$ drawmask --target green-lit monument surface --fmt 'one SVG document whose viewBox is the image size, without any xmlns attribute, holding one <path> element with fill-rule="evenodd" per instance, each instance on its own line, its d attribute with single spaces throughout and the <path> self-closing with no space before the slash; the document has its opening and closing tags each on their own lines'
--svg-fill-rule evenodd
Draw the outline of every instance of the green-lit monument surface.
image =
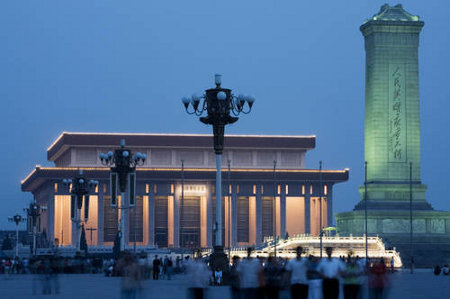
<svg viewBox="0 0 450 299">
<path fill-rule="evenodd" d="M 365 125 L 365 159 L 367 163 L 367 195 L 364 186 L 358 187 L 362 198 L 353 211 L 336 214 L 336 221 L 341 234 L 363 235 L 365 229 L 365 198 L 367 199 L 368 221 L 368 235 L 378 234 L 399 250 L 405 265 L 409 264 L 411 248 L 417 265 L 422 266 L 443 262 L 450 257 L 450 212 L 435 211 L 426 200 L 425 193 L 427 186 L 421 183 L 420 152 L 419 82 L 418 56 L 419 35 L 424 24 L 418 16 L 411 15 L 398 5 L 392 7 L 386 4 L 382 6 L 380 12 L 365 22 L 360 28 L 365 40 L 366 62 Z M 410 248 L 410 196 L 412 200 L 413 244 Z M 410 165 L 412 165 L 412 176 L 410 176 Z"/>
</svg>

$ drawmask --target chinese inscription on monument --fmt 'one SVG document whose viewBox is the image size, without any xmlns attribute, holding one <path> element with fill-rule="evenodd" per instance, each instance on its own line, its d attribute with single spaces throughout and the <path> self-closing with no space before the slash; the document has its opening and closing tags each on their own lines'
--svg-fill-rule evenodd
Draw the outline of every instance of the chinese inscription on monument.
<svg viewBox="0 0 450 299">
<path fill-rule="evenodd" d="M 389 139 L 388 143 L 389 149 L 388 151 L 389 155 L 389 162 L 406 162 L 406 110 L 405 77 L 405 68 L 404 64 L 390 64 L 389 67 Z"/>
</svg>

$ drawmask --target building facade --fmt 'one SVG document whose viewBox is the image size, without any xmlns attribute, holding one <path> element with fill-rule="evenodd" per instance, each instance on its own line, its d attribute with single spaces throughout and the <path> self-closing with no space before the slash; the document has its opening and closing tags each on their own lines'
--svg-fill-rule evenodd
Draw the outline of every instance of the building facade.
<svg viewBox="0 0 450 299">
<path fill-rule="evenodd" d="M 112 151 L 119 147 L 120 140 L 125 139 L 127 147 L 133 151 L 146 153 L 148 157 L 143 165 L 136 168 L 136 204 L 129 212 L 127 227 L 128 245 L 165 248 L 205 248 L 214 246 L 215 200 L 215 157 L 212 148 L 212 135 L 162 134 L 64 133 L 47 149 L 47 159 L 55 164 L 51 167 L 36 167 L 22 182 L 22 190 L 33 194 L 34 200 L 46 209 L 42 212 L 39 230 L 45 236 L 49 245 L 74 246 L 76 224 L 71 221 L 69 188 L 62 184 L 62 180 L 75 177 L 81 169 L 85 177 L 99 181 L 94 194 L 90 196 L 88 219 L 84 224 L 88 246 L 112 246 L 118 229 L 118 221 L 121 210 L 111 206 L 110 168 L 101 164 L 98 153 Z M 224 245 L 235 247 L 261 244 L 267 237 L 303 234 L 318 235 L 321 228 L 332 225 L 333 184 L 348 180 L 349 170 L 305 170 L 305 154 L 315 147 L 315 136 L 268 136 L 228 135 L 225 139 L 222 170 L 223 234 Z"/>
</svg>

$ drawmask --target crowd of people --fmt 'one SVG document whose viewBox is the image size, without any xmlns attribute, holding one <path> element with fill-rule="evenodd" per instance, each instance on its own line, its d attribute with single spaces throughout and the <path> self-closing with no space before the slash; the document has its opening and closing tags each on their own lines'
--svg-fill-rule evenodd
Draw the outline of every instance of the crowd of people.
<svg viewBox="0 0 450 299">
<path fill-rule="evenodd" d="M 345 298 L 353 299 L 361 298 L 362 287 L 367 276 L 370 298 L 385 298 L 386 292 L 390 285 L 389 278 L 386 274 L 387 269 L 383 259 L 371 261 L 370 265 L 363 259 L 349 255 L 345 258 L 332 258 L 332 248 L 326 248 L 327 257 L 322 259 L 312 256 L 306 258 L 302 257 L 303 248 L 297 247 L 297 258 L 289 260 L 273 256 L 266 258 L 252 257 L 250 248 L 248 251 L 248 257 L 241 260 L 238 256 L 233 257 L 224 281 L 231 286 L 231 299 L 254 299 L 258 298 L 277 299 L 282 289 L 288 289 L 292 299 L 330 299 L 339 298 L 341 287 Z M 207 267 L 208 260 L 197 259 L 186 262 L 186 272 L 190 281 L 190 298 L 204 298 L 206 287 L 212 283 L 216 284 L 222 280 L 222 271 L 212 270 Z M 215 277 L 219 272 L 220 280 Z"/>
<path fill-rule="evenodd" d="M 64 257 L 44 256 L 46 257 L 18 258 L 7 258 L 0 260 L 0 274 L 33 274 L 41 272 L 43 268 L 48 267 L 50 272 L 59 273 L 71 274 L 74 273 L 97 273 L 101 271 L 104 265 L 104 260 L 100 259 L 77 257 L 72 258 Z"/>
<path fill-rule="evenodd" d="M 197 254 L 193 259 L 189 256 L 161 256 L 155 255 L 151 257 L 126 253 L 120 259 L 92 259 L 79 257 L 71 258 L 55 257 L 23 259 L 4 259 L 0 261 L 0 273 L 11 274 L 24 274 L 28 273 L 37 274 L 42 282 L 42 292 L 46 294 L 59 292 L 58 273 L 97 273 L 104 271 L 106 276 L 122 276 L 122 298 L 134 298 L 141 288 L 141 280 L 146 279 L 166 279 L 170 280 L 173 274 L 184 273 L 189 284 L 189 293 L 191 298 L 204 298 L 206 288 L 211 285 L 229 285 L 231 290 L 231 299 L 278 298 L 281 291 L 288 289 L 292 299 L 302 298 L 317 299 L 339 298 L 341 288 L 345 299 L 361 298 L 362 286 L 367 278 L 370 298 L 385 298 L 386 291 L 390 284 L 387 268 L 383 259 L 368 262 L 364 259 L 352 256 L 337 258 L 332 258 L 332 248 L 326 248 L 327 257 L 321 259 L 314 256 L 302 257 L 303 249 L 299 246 L 296 250 L 296 258 L 289 260 L 274 256 L 263 258 L 257 256 L 253 257 L 251 248 L 248 249 L 247 258 L 242 259 L 237 256 L 232 257 L 228 268 L 224 269 L 217 267 L 213 269 L 210 259 Z"/>
</svg>

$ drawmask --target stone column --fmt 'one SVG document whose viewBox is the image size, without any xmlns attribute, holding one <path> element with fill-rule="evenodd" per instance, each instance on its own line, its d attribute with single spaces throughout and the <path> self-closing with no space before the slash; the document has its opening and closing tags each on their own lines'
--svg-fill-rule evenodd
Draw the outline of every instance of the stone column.
<svg viewBox="0 0 450 299">
<path fill-rule="evenodd" d="M 47 212 L 46 210 L 47 216 L 47 234 L 50 244 L 54 244 L 54 209 L 55 197 L 55 193 L 53 188 L 50 188 L 48 204 L 47 205 Z M 62 184 L 58 184 L 59 186 Z"/>
<path fill-rule="evenodd" d="M 257 186 L 256 199 L 256 245 L 260 245 L 262 242 L 262 201 L 261 186 Z"/>
<path fill-rule="evenodd" d="M 286 191 L 285 186 L 284 184 L 280 186 L 281 191 L 279 197 L 280 195 L 280 234 L 282 238 L 284 238 L 286 234 Z"/>
<path fill-rule="evenodd" d="M 207 244 L 208 248 L 213 246 L 212 242 L 213 238 L 213 229 L 212 231 L 213 225 L 212 218 L 213 214 L 212 205 L 212 195 L 211 188 L 212 184 L 209 182 L 207 182 L 206 187 L 206 192 L 207 212 Z"/>
<path fill-rule="evenodd" d="M 304 195 L 305 205 L 305 232 L 306 234 L 310 234 L 311 232 L 311 211 L 310 207 L 311 197 L 309 193 L 309 185 L 305 185 L 306 189 L 307 189 Z"/>
<path fill-rule="evenodd" d="M 149 218 L 148 223 L 149 227 L 148 232 L 149 232 L 148 241 L 148 246 L 153 247 L 155 246 L 155 195 L 153 185 L 149 185 L 149 191 L 148 198 L 149 196 L 148 209 L 148 216 Z"/>
<path fill-rule="evenodd" d="M 233 185 L 232 196 L 232 232 L 231 236 L 232 240 L 232 245 L 233 247 L 237 247 L 237 184 L 235 184 Z"/>
<path fill-rule="evenodd" d="M 327 226 L 332 226 L 333 224 L 333 203 L 332 196 L 333 192 L 332 191 L 333 186 L 334 185 L 330 184 L 328 185 L 327 186 L 327 195 L 325 195 L 325 197 L 327 200 Z"/>
<path fill-rule="evenodd" d="M 103 198 L 105 194 L 104 194 L 103 190 L 104 182 L 100 182 L 98 188 L 98 211 L 97 222 L 98 220 L 97 227 L 97 242 L 98 246 L 103 246 L 104 234 L 104 205 Z"/>
<path fill-rule="evenodd" d="M 174 246 L 176 248 L 180 247 L 180 205 L 181 195 L 177 192 L 176 192 L 172 195 L 174 196 L 173 217 L 173 226 Z"/>
</svg>

